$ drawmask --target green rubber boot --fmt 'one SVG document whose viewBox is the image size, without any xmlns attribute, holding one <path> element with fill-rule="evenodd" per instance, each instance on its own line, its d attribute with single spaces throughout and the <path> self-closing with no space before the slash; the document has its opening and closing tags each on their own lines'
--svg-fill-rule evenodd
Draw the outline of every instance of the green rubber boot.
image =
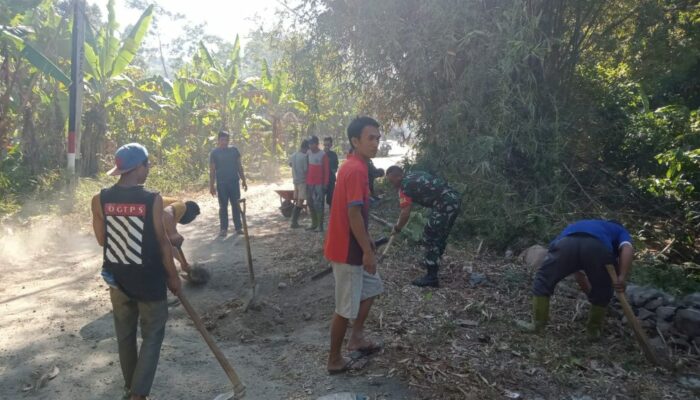
<svg viewBox="0 0 700 400">
<path fill-rule="evenodd" d="M 538 334 L 543 332 L 548 322 L 550 301 L 549 297 L 543 296 L 532 296 L 532 322 L 516 321 L 517 327 L 522 331 L 528 333 L 533 333 Z"/>
<path fill-rule="evenodd" d="M 301 208 L 295 206 L 292 212 L 291 223 L 291 228 L 296 229 L 302 227 L 298 223 L 299 218 L 301 210 Z"/>
<path fill-rule="evenodd" d="M 586 328 L 586 332 L 589 340 L 596 341 L 600 339 L 602 334 L 602 330 L 605 318 L 607 311 L 607 306 L 591 305 L 591 309 L 590 309 Z"/>
<path fill-rule="evenodd" d="M 310 209 L 310 213 L 312 221 L 312 223 L 310 227 L 306 228 L 306 231 L 313 231 L 317 229 L 318 228 L 319 220 L 317 211 L 313 209 Z"/>
</svg>

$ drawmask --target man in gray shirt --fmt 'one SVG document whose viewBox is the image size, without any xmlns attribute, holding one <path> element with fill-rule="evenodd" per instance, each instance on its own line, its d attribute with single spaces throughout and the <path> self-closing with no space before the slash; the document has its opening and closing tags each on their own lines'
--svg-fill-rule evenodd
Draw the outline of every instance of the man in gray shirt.
<svg viewBox="0 0 700 400">
<path fill-rule="evenodd" d="M 247 191 L 247 185 L 245 176 L 241 161 L 241 155 L 236 147 L 229 147 L 229 133 L 225 131 L 219 131 L 217 146 L 210 154 L 210 174 L 209 183 L 212 196 L 218 195 L 220 224 L 220 237 L 226 237 L 228 228 L 228 205 L 230 202 L 232 209 L 234 226 L 237 233 L 242 234 L 242 226 L 239 207 L 240 191 L 241 183 L 244 190 Z"/>
<path fill-rule="evenodd" d="M 308 168 L 308 157 L 307 153 L 309 148 L 309 144 L 308 140 L 303 140 L 299 150 L 290 157 L 289 164 L 292 169 L 294 188 L 294 198 L 295 206 L 292 212 L 292 217 L 291 228 L 299 228 L 298 219 L 304 203 L 306 199 L 306 194 L 307 190 L 306 185 L 306 176 Z"/>
</svg>

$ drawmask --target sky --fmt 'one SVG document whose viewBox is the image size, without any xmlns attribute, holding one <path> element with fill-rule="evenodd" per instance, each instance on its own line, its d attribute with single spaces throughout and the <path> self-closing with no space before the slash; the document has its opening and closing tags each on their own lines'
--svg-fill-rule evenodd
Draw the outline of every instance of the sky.
<svg viewBox="0 0 700 400">
<path fill-rule="evenodd" d="M 233 42 L 236 34 L 240 34 L 242 45 L 245 46 L 246 34 L 258 27 L 260 23 L 252 20 L 259 16 L 265 26 L 270 25 L 275 18 L 274 11 L 282 6 L 278 0 L 158 0 L 157 3 L 169 11 L 184 14 L 186 20 L 173 21 L 166 17 L 161 20 L 159 30 L 162 41 L 166 43 L 178 36 L 182 29 L 183 24 L 206 22 L 205 32 L 221 37 L 229 42 Z M 129 24 L 135 23 L 140 15 L 140 11 L 128 8 L 125 0 L 115 0 L 115 12 L 122 31 Z M 87 3 L 98 5 L 106 18 L 106 7 L 108 0 L 87 0 Z"/>
</svg>

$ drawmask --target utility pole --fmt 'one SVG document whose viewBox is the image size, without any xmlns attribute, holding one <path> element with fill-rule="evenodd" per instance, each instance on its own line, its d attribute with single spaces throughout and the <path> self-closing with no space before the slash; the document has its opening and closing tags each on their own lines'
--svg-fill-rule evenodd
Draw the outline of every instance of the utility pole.
<svg viewBox="0 0 700 400">
<path fill-rule="evenodd" d="M 84 0 L 74 0 L 73 4 L 74 8 L 74 15 L 72 33 L 71 66 L 71 83 L 69 97 L 69 115 L 67 149 L 67 171 L 70 177 L 72 183 L 76 183 L 76 160 L 81 158 L 79 153 L 80 149 L 82 110 L 83 70 L 85 29 L 85 5 Z"/>
</svg>

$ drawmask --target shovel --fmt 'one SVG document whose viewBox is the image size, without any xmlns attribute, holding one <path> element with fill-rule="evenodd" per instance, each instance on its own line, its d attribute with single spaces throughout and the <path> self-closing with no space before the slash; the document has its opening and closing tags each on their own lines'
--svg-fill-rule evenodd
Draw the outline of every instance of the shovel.
<svg viewBox="0 0 700 400">
<path fill-rule="evenodd" d="M 245 396 L 246 388 L 225 356 L 218 347 L 204 325 L 201 319 L 182 292 L 177 296 L 197 329 L 205 341 L 230 380 L 234 387 L 234 391 L 218 395 L 214 400 L 220 400 L 241 399 Z"/>
<path fill-rule="evenodd" d="M 641 326 L 639 321 L 636 317 L 633 310 L 628 302 L 624 293 L 616 290 L 614 291 L 622 307 L 624 313 L 629 324 L 633 329 L 636 338 L 645 356 L 653 365 L 663 366 L 656 353 L 652 348 L 645 332 Z M 609 264 L 605 266 L 613 284 L 617 284 L 618 280 L 618 276 L 613 265 Z"/>
<path fill-rule="evenodd" d="M 250 278 L 251 293 L 244 303 L 244 312 L 247 312 L 250 306 L 255 300 L 256 294 L 258 287 L 255 280 L 249 236 L 246 217 L 246 199 L 244 198 L 239 200 L 239 209 L 241 213 L 245 242 L 246 242 L 246 249 L 247 261 Z"/>
</svg>

